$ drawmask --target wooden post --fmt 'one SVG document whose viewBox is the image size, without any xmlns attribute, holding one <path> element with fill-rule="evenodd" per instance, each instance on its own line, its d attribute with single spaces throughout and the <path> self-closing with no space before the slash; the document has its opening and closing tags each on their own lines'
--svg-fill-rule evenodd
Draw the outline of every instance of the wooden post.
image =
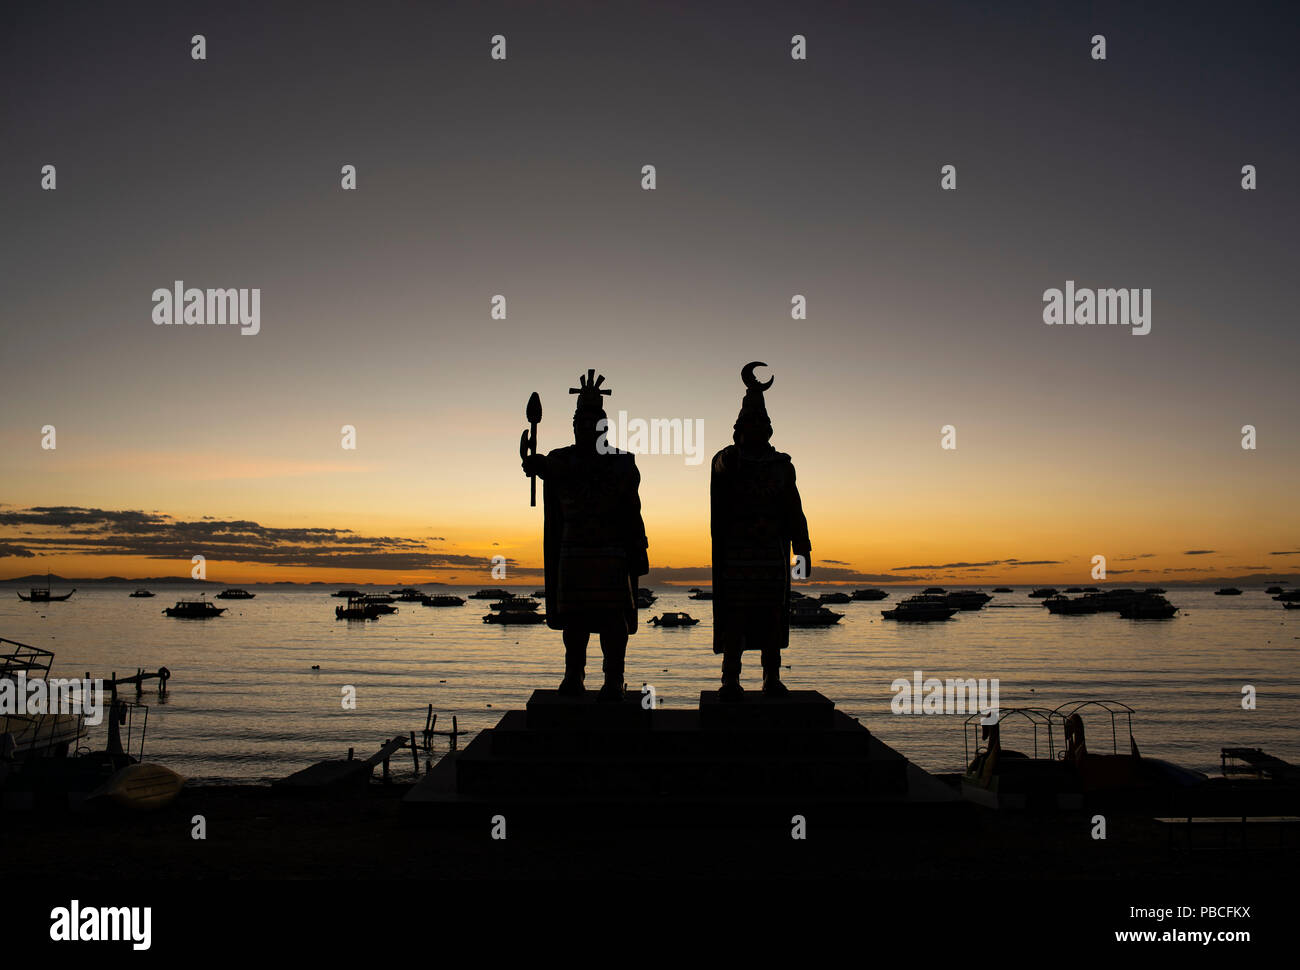
<svg viewBox="0 0 1300 970">
<path fill-rule="evenodd" d="M 457 750 L 458 746 L 458 734 L 457 719 L 456 715 L 453 715 L 452 730 L 450 737 L 450 750 Z"/>
<path fill-rule="evenodd" d="M 410 743 L 414 765 L 415 775 L 418 777 L 420 769 L 417 746 L 416 747 L 415 734 L 413 730 L 410 733 Z"/>
<path fill-rule="evenodd" d="M 350 761 L 354 760 L 354 747 L 349 747 L 347 756 L 347 760 Z"/>
</svg>

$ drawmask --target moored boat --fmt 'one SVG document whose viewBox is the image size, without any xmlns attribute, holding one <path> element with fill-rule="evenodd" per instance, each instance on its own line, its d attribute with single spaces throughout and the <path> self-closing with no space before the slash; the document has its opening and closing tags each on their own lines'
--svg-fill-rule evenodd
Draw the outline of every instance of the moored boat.
<svg viewBox="0 0 1300 970">
<path fill-rule="evenodd" d="M 535 611 L 542 605 L 536 600 L 526 596 L 512 596 L 490 604 L 490 609 L 500 612 Z"/>
<path fill-rule="evenodd" d="M 636 604 L 638 609 L 644 609 L 648 608 L 656 601 L 657 597 L 653 590 L 639 586 L 636 593 Z"/>
<path fill-rule="evenodd" d="M 697 589 L 689 598 L 693 600 L 713 600 L 713 594 L 711 590 L 703 590 Z"/>
<path fill-rule="evenodd" d="M 454 607 L 463 606 L 466 601 L 464 598 L 450 594 L 435 594 L 423 596 L 420 601 L 424 606 L 437 607 Z"/>
<path fill-rule="evenodd" d="M 50 584 L 50 576 L 47 574 L 47 584 L 43 587 L 30 587 L 29 595 L 25 596 L 20 592 L 16 593 L 21 601 L 37 603 L 60 602 L 68 600 L 77 590 L 74 588 L 66 594 L 58 595 L 53 594 Z"/>
<path fill-rule="evenodd" d="M 1087 597 L 1072 598 L 1061 595 L 1044 599 L 1043 604 L 1053 615 L 1075 615 L 1096 614 L 1098 610 L 1096 603 Z"/>
<path fill-rule="evenodd" d="M 130 598 L 151 598 L 156 595 L 148 589 L 140 588 L 129 594 Z"/>
<path fill-rule="evenodd" d="M 995 593 L 1009 593 L 1013 592 L 1011 587 L 1000 586 L 994 588 L 993 591 Z"/>
<path fill-rule="evenodd" d="M 1052 596 L 1058 595 L 1059 591 L 1055 588 L 1051 587 L 1043 587 L 1032 590 L 1028 595 L 1031 598 L 1045 599 Z"/>
<path fill-rule="evenodd" d="M 948 604 L 962 611 L 977 611 L 983 608 L 993 597 L 980 591 L 963 590 L 947 593 L 945 598 Z"/>
<path fill-rule="evenodd" d="M 170 617 L 193 619 L 205 619 L 217 617 L 225 612 L 227 608 L 220 608 L 205 599 L 198 600 L 179 600 L 173 607 L 165 609 L 161 612 Z"/>
<path fill-rule="evenodd" d="M 483 623 L 510 624 L 539 624 L 545 622 L 545 615 L 541 613 L 517 609 L 508 609 L 489 613 L 483 617 Z"/>
<path fill-rule="evenodd" d="M 390 591 L 390 594 L 396 597 L 399 601 L 408 602 L 422 602 L 424 595 L 422 591 L 413 587 L 403 587 Z"/>
<path fill-rule="evenodd" d="M 949 620 L 959 609 L 950 605 L 946 595 L 930 594 L 921 594 L 906 598 L 892 609 L 881 611 L 882 618 L 906 622 L 925 622 Z"/>
<path fill-rule="evenodd" d="M 867 589 L 856 589 L 851 595 L 851 599 L 855 601 L 877 601 L 887 598 L 889 594 L 887 591 L 877 588 L 871 588 Z"/>
<path fill-rule="evenodd" d="M 1300 589 L 1293 589 L 1281 593 L 1273 597 L 1276 601 L 1287 602 L 1291 602 L 1300 601 Z"/>
<path fill-rule="evenodd" d="M 485 588 L 470 594 L 469 599 L 482 599 L 497 600 L 508 599 L 514 595 L 511 591 L 499 588 Z"/>
<path fill-rule="evenodd" d="M 851 602 L 852 598 L 849 594 L 839 591 L 819 594 L 818 601 L 824 604 L 842 604 Z"/>
<path fill-rule="evenodd" d="M 355 589 L 342 589 L 330 595 L 335 598 L 339 598 L 350 599 L 357 598 L 363 595 L 361 592 Z"/>
<path fill-rule="evenodd" d="M 844 614 L 835 612 L 823 606 L 819 601 L 806 598 L 791 603 L 789 615 L 789 625 L 796 627 L 819 627 L 830 626 L 838 623 Z"/>
<path fill-rule="evenodd" d="M 1177 608 L 1164 597 L 1159 595 L 1144 595 L 1136 597 L 1126 604 L 1120 607 L 1119 614 L 1121 618 L 1138 620 L 1157 619 L 1171 619 L 1177 612 Z"/>
<path fill-rule="evenodd" d="M 342 605 L 336 606 L 335 611 L 336 619 L 343 620 L 374 620 L 385 611 L 391 611 L 395 609 L 384 604 L 369 603 L 364 595 L 349 598 L 346 606 Z"/>
<path fill-rule="evenodd" d="M 1216 591 L 1214 595 L 1221 596 L 1235 596 L 1242 595 L 1242 590 L 1235 587 L 1224 587 Z"/>
<path fill-rule="evenodd" d="M 255 594 L 251 593 L 246 590 L 237 588 L 226 589 L 216 595 L 216 598 L 230 600 L 246 600 L 254 598 Z"/>
<path fill-rule="evenodd" d="M 661 617 L 652 617 L 649 622 L 652 625 L 666 627 L 676 627 L 691 626 L 699 623 L 700 621 L 683 612 L 665 612 Z"/>
<path fill-rule="evenodd" d="M 1283 592 L 1283 587 L 1274 585 L 1265 589 L 1266 594 L 1273 595 L 1279 594 Z"/>
<path fill-rule="evenodd" d="M 1132 733 L 1132 708 L 1125 704 L 1106 700 L 1073 701 L 1053 709 L 1015 708 L 997 710 L 992 723 L 985 723 L 990 715 L 981 712 L 968 715 L 963 732 L 968 765 L 962 780 L 962 797 L 991 808 L 1031 810 L 1077 810 L 1086 806 L 1146 804 L 1152 806 L 1168 806 L 1208 782 L 1207 775 L 1159 759 L 1142 757 Z M 1094 708 L 1110 718 L 1113 751 L 1106 753 L 1088 750 L 1081 712 Z M 1025 751 L 1004 747 L 1004 729 L 1018 726 L 1025 735 Z M 1128 738 L 1127 753 L 1119 750 L 1118 738 L 1125 727 Z M 975 738 L 972 758 L 971 739 Z"/>
</svg>

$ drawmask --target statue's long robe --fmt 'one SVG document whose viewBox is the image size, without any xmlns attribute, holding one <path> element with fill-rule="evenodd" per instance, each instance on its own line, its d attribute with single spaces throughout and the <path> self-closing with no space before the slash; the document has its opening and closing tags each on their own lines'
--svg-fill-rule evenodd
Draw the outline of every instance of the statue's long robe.
<svg viewBox="0 0 1300 970">
<path fill-rule="evenodd" d="M 811 547 L 791 456 L 769 448 L 761 458 L 744 458 L 734 444 L 719 451 L 713 458 L 710 482 L 714 635 L 714 653 L 747 649 L 783 649 L 788 646 L 791 569 L 791 552 L 808 557 Z"/>
<path fill-rule="evenodd" d="M 639 501 L 639 474 L 632 454 L 584 455 L 573 445 L 548 452 L 544 477 L 544 548 L 547 625 L 553 629 L 571 629 L 598 632 L 622 624 L 630 634 L 637 632 L 636 580 L 648 572 L 647 541 Z"/>
</svg>

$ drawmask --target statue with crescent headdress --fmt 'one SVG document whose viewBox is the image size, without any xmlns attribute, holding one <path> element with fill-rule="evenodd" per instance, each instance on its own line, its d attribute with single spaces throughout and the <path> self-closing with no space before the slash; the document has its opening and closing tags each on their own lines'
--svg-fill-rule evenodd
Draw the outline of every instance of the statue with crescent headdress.
<svg viewBox="0 0 1300 970">
<path fill-rule="evenodd" d="M 714 652 L 722 655 L 722 685 L 718 695 L 725 700 L 739 700 L 744 694 L 740 681 L 743 651 L 759 650 L 763 675 L 762 690 L 764 697 L 780 697 L 789 693 L 780 679 L 781 650 L 788 646 L 792 552 L 801 558 L 803 578 L 811 573 L 810 539 L 791 457 L 771 446 L 772 426 L 765 407 L 764 392 L 772 386 L 774 378 L 762 383 L 754 375 L 754 369 L 767 365 L 754 361 L 741 370 L 746 391 L 733 431 L 733 443 L 713 456 L 710 482 Z"/>
<path fill-rule="evenodd" d="M 601 444 L 607 421 L 602 399 L 612 391 L 601 387 L 605 378 L 590 370 L 569 393 L 578 395 L 573 419 L 574 445 L 523 457 L 524 472 L 543 479 L 546 621 L 549 628 L 562 630 L 565 649 L 565 673 L 559 688 L 561 694 L 583 695 L 588 641 L 592 633 L 599 635 L 603 658 L 604 683 L 597 697 L 602 701 L 620 701 L 625 694 L 624 670 L 627 639 L 637 628 L 636 588 L 638 578 L 648 572 L 647 541 L 640 509 L 639 475 L 633 455 Z"/>
</svg>

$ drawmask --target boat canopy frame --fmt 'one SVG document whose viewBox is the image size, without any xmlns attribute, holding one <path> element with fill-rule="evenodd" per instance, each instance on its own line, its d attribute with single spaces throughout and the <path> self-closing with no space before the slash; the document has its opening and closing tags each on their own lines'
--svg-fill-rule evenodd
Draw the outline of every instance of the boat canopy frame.
<svg viewBox="0 0 1300 970">
<path fill-rule="evenodd" d="M 1066 702 L 1052 709 L 1027 707 L 1000 709 L 997 720 L 986 726 L 982 719 L 988 715 L 982 712 L 975 712 L 966 717 L 963 727 L 964 750 L 967 764 L 987 750 L 987 745 L 981 745 L 978 730 L 984 727 L 1000 726 L 1005 719 L 1016 716 L 1033 724 L 1034 758 L 1038 758 L 1040 728 L 1045 732 L 1048 758 L 1052 760 L 1065 757 L 1065 749 L 1057 753 L 1055 741 L 1056 728 L 1058 724 L 1063 738 L 1065 721 L 1072 715 L 1091 708 L 1098 708 L 1109 714 L 1112 731 L 1112 753 L 1118 754 L 1118 727 L 1120 718 L 1124 719 L 1131 750 L 1135 744 L 1132 728 L 1132 716 L 1136 711 L 1125 703 L 1108 699 L 1088 699 Z M 974 755 L 971 754 L 971 741 L 974 736 Z"/>
</svg>

